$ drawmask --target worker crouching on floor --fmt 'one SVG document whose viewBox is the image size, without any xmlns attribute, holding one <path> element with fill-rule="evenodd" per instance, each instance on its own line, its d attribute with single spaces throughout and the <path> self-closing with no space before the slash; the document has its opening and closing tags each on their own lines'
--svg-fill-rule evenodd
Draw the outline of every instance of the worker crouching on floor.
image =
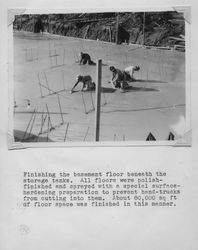
<svg viewBox="0 0 198 250">
<path fill-rule="evenodd" d="M 130 66 L 124 69 L 125 79 L 127 81 L 135 81 L 134 74 L 135 71 L 139 71 L 140 69 L 140 67 L 138 66 Z"/>
<path fill-rule="evenodd" d="M 83 84 L 81 90 L 82 91 L 86 91 L 95 90 L 96 85 L 95 84 L 92 80 L 91 76 L 89 75 L 84 76 L 78 75 L 76 78 L 77 81 L 76 82 L 72 88 L 71 91 L 72 94 L 74 90 L 77 85 L 81 82 Z"/>
<path fill-rule="evenodd" d="M 88 63 L 90 65 L 96 65 L 96 63 L 92 61 L 90 55 L 86 53 L 80 52 L 79 57 L 80 55 L 80 60 L 79 64 L 83 64 L 84 65 Z"/>
<path fill-rule="evenodd" d="M 121 69 L 117 69 L 113 66 L 109 66 L 111 67 L 109 68 L 112 73 L 112 80 L 108 83 L 111 83 L 113 88 L 116 89 L 116 88 L 120 88 L 122 90 L 127 89 L 129 86 L 127 82 L 126 83 L 125 75 L 124 71 L 119 70 Z"/>
</svg>

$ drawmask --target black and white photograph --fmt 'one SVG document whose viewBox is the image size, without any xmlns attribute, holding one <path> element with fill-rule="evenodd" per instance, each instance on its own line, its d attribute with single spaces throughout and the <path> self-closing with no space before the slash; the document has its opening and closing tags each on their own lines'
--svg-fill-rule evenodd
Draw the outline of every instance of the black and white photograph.
<svg viewBox="0 0 198 250">
<path fill-rule="evenodd" d="M 14 63 L 13 118 L 13 133 L 15 142 L 91 142 L 170 141 L 175 141 L 183 137 L 186 132 L 186 42 L 185 17 L 182 11 L 173 10 L 169 11 L 124 12 L 68 13 L 20 14 L 16 15 L 13 24 L 13 58 Z"/>
<path fill-rule="evenodd" d="M 174 0 L 125 0 L 121 1 L 105 0 L 92 1 L 68 0 L 1 0 L 0 5 L 0 94 L 1 119 L 0 126 L 0 250 L 197 250 L 198 242 L 197 213 L 198 163 L 198 86 L 197 53 L 198 1 Z"/>
</svg>

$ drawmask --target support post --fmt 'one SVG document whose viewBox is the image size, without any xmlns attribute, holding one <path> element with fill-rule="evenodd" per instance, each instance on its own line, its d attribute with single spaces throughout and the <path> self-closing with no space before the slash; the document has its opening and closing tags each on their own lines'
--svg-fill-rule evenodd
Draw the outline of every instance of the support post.
<svg viewBox="0 0 198 250">
<path fill-rule="evenodd" d="M 91 101 L 93 110 L 95 110 L 94 103 L 93 104 L 93 99 L 92 92 L 90 92 L 91 97 Z"/>
<path fill-rule="evenodd" d="M 28 136 L 29 137 L 25 139 L 28 139 L 30 136 L 31 138 L 31 135 L 35 121 L 36 117 L 36 113 L 35 112 L 34 116 L 31 126 Z"/>
<path fill-rule="evenodd" d="M 48 115 L 48 120 L 47 131 L 47 135 L 46 140 L 48 143 L 49 137 L 49 131 L 50 131 L 49 127 L 50 123 L 49 125 L 50 121 L 50 117 Z"/>
<path fill-rule="evenodd" d="M 64 122 L 62 111 L 60 100 L 59 95 L 57 95 L 58 99 L 58 102 L 61 116 L 62 121 L 61 126 Z"/>
<path fill-rule="evenodd" d="M 31 61 L 33 61 L 33 52 L 31 47 Z"/>
<path fill-rule="evenodd" d="M 116 44 L 120 43 L 119 42 L 119 13 L 117 13 L 116 20 Z"/>
<path fill-rule="evenodd" d="M 36 53 L 37 56 L 36 59 L 38 62 L 38 56 L 39 58 L 38 54 L 39 55 L 38 47 L 36 51 L 37 55 Z"/>
<path fill-rule="evenodd" d="M 22 16 L 21 14 L 20 23 L 20 30 L 22 30 Z"/>
<path fill-rule="evenodd" d="M 85 141 L 89 131 L 89 125 L 88 127 L 84 137 L 83 141 Z"/>
<path fill-rule="evenodd" d="M 64 75 L 64 70 L 62 70 L 62 74 L 63 86 L 63 90 L 66 90 L 65 86 Z M 64 49 L 64 51 L 65 51 L 65 50 Z"/>
<path fill-rule="evenodd" d="M 144 47 L 145 43 L 145 13 L 144 11 L 143 18 L 143 37 L 142 44 Z"/>
<path fill-rule="evenodd" d="M 103 105 L 106 105 L 107 103 L 106 96 L 104 92 L 103 93 L 104 101 L 105 101 Z"/>
<path fill-rule="evenodd" d="M 53 127 L 52 124 L 50 116 L 50 114 L 47 103 L 46 106 L 46 107 L 49 120 L 50 126 L 51 126 L 50 131 L 53 129 L 55 128 Z"/>
<path fill-rule="evenodd" d="M 46 114 L 43 120 L 43 111 L 42 113 L 42 118 L 41 127 L 37 137 L 37 142 L 39 139 L 39 137 L 42 133 L 45 122 L 46 119 L 48 115 Z"/>
<path fill-rule="evenodd" d="M 66 138 L 69 126 L 69 121 L 66 126 L 66 129 L 64 139 L 64 143 L 66 140 Z"/>
<path fill-rule="evenodd" d="M 26 61 L 28 61 L 28 50 L 27 52 L 28 49 L 26 47 L 25 51 L 26 51 L 25 55 L 26 53 Z"/>
<path fill-rule="evenodd" d="M 50 33 L 50 13 L 48 16 L 48 33 Z"/>
<path fill-rule="evenodd" d="M 42 90 L 40 76 L 38 72 L 38 78 L 39 84 L 38 82 L 39 86 L 41 95 L 41 98 L 43 98 L 43 95 Z"/>
<path fill-rule="evenodd" d="M 34 14 L 32 15 L 33 19 L 33 33 L 35 33 L 35 15 Z"/>
<path fill-rule="evenodd" d="M 109 36 L 110 44 L 112 42 L 111 33 L 111 28 L 109 26 Z"/>
<path fill-rule="evenodd" d="M 63 59 L 63 64 L 64 66 L 65 58 L 65 49 L 64 47 Z"/>
<path fill-rule="evenodd" d="M 49 57 L 52 57 L 51 56 L 51 49 L 50 40 L 49 42 Z M 52 58 L 50 58 L 50 59 L 51 59 Z"/>
<path fill-rule="evenodd" d="M 86 106 L 83 94 L 82 90 L 81 93 L 81 94 L 84 107 L 85 113 L 86 115 L 88 113 L 86 109 Z"/>
<path fill-rule="evenodd" d="M 56 66 L 58 66 L 57 56 L 58 56 L 56 52 L 56 48 L 55 50 L 55 58 Z"/>
<path fill-rule="evenodd" d="M 148 80 L 148 66 L 147 68 L 147 82 Z"/>
<path fill-rule="evenodd" d="M 36 110 L 35 108 L 31 116 L 27 126 L 25 132 L 23 136 L 22 141 L 24 140 L 27 133 L 29 127 L 33 118 L 36 111 Z"/>
<path fill-rule="evenodd" d="M 101 86 L 102 70 L 102 61 L 101 59 L 97 61 L 97 79 L 96 84 L 97 82 L 96 87 L 96 101 L 95 108 L 96 106 L 95 119 L 95 141 L 99 141 L 100 131 L 100 111 L 101 95 Z"/>
<path fill-rule="evenodd" d="M 45 72 L 43 72 L 45 79 L 48 90 L 48 91 L 50 95 L 50 87 L 49 86 L 47 77 Z"/>
</svg>

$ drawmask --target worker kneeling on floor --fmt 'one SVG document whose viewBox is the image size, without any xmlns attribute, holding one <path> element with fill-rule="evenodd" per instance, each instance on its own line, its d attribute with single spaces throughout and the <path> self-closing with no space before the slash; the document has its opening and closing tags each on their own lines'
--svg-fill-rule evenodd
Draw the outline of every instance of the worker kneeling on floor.
<svg viewBox="0 0 198 250">
<path fill-rule="evenodd" d="M 118 89 L 124 90 L 128 88 L 129 88 L 129 86 L 125 78 L 125 73 L 119 69 L 115 68 L 114 66 L 110 66 L 109 69 L 112 73 L 112 78 L 110 82 L 108 83 L 111 83 L 113 88 L 115 89 L 120 88 Z"/>
<path fill-rule="evenodd" d="M 81 90 L 82 91 L 86 91 L 95 90 L 96 86 L 94 82 L 92 81 L 92 77 L 89 75 L 81 76 L 83 75 L 78 75 L 76 78 L 77 81 L 76 82 L 72 88 L 71 91 L 71 93 L 73 93 L 76 86 L 81 82 L 83 84 Z"/>
<path fill-rule="evenodd" d="M 80 63 L 78 64 L 81 64 L 86 65 L 84 64 L 92 65 L 96 65 L 96 63 L 91 60 L 91 56 L 87 53 L 80 52 L 79 57 L 80 55 Z"/>
</svg>

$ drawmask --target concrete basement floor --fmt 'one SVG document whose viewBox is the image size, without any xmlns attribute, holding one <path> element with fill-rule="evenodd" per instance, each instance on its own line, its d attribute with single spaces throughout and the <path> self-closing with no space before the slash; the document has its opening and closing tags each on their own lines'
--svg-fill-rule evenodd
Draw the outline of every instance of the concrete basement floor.
<svg viewBox="0 0 198 250">
<path fill-rule="evenodd" d="M 14 95 L 16 103 L 14 118 L 14 124 L 15 136 L 19 141 L 24 139 L 24 135 L 33 112 L 36 108 L 36 115 L 34 119 L 34 124 L 29 126 L 25 138 L 32 142 L 48 141 L 63 142 L 66 134 L 66 141 L 93 141 L 94 135 L 95 107 L 95 92 L 77 92 L 70 95 L 69 91 L 75 82 L 76 75 L 80 74 L 85 75 L 90 74 L 95 82 L 96 72 L 96 66 L 80 65 L 76 62 L 80 51 L 88 52 L 94 61 L 101 58 L 104 65 L 102 69 L 102 82 L 103 92 L 101 96 L 101 110 L 100 141 L 145 141 L 150 131 L 157 140 L 166 140 L 170 132 L 174 134 L 176 139 L 183 136 L 185 124 L 185 53 L 176 51 L 147 49 L 143 48 L 138 45 L 117 45 L 98 41 L 94 41 L 44 34 L 33 34 L 29 32 L 16 31 L 14 35 Z M 114 91 L 108 83 L 112 75 L 108 67 L 112 65 L 121 69 L 131 65 L 139 65 L 142 69 L 135 74 L 136 82 L 129 83 L 134 87 L 123 94 L 118 90 Z M 49 109 L 52 126 L 56 129 L 49 131 L 46 103 Z M 43 128 L 43 133 L 38 137 L 42 122 L 47 116 Z M 60 113 L 59 100 L 61 105 L 62 117 Z M 27 105 L 27 99 L 30 100 L 30 106 Z M 39 81 L 42 85 L 40 92 Z M 41 98 L 41 90 L 44 97 Z M 31 137 L 32 133 L 37 137 Z M 80 86 L 75 90 L 80 90 Z"/>
</svg>

